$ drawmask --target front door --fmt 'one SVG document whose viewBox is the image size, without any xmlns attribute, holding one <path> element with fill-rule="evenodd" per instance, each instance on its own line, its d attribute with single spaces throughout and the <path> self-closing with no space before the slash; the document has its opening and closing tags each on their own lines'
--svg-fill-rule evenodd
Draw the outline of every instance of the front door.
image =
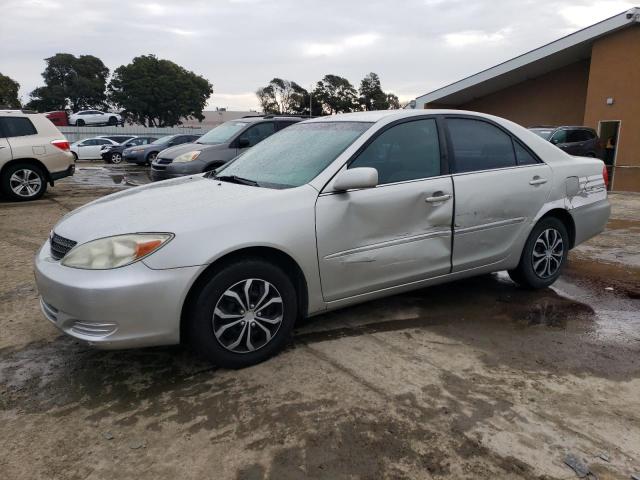
<svg viewBox="0 0 640 480">
<path fill-rule="evenodd" d="M 377 169 L 379 177 L 377 188 L 337 192 L 324 192 L 319 196 L 316 206 L 316 227 L 318 256 L 324 299 L 332 301 L 450 273 L 451 237 L 451 225 L 454 201 L 451 176 L 441 174 L 441 158 L 436 121 L 433 117 L 409 120 L 386 129 L 349 163 L 348 168 L 372 167 Z"/>
<path fill-rule="evenodd" d="M 446 121 L 453 154 L 453 177 L 456 199 L 454 226 L 453 271 L 457 272 L 494 264 L 504 259 L 509 255 L 520 255 L 521 249 L 513 249 L 547 199 L 551 185 L 552 169 L 538 159 L 531 151 L 509 133 L 489 121 L 459 117 L 449 117 Z"/>
<path fill-rule="evenodd" d="M 4 164 L 12 159 L 12 151 L 9 143 L 6 137 L 3 136 L 2 129 L 2 125 L 0 125 L 0 165 L 4 165 Z"/>
</svg>

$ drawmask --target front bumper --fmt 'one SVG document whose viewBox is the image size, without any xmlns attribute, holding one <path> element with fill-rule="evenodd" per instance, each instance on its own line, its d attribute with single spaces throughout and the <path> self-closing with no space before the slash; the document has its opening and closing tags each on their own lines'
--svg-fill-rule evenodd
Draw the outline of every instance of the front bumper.
<svg viewBox="0 0 640 480">
<path fill-rule="evenodd" d="M 156 181 L 203 173 L 205 170 L 206 164 L 197 160 L 190 162 L 174 162 L 161 158 L 157 158 L 151 165 L 151 180 Z"/>
<path fill-rule="evenodd" d="M 150 172 L 150 177 L 153 182 L 158 181 L 181 177 L 185 176 L 190 174 L 182 173 L 173 173 L 169 172 L 165 169 L 166 170 L 157 169 L 152 165 Z"/>
<path fill-rule="evenodd" d="M 111 349 L 166 345 L 179 343 L 181 310 L 189 288 L 200 271 L 199 266 L 161 270 L 152 270 L 141 261 L 128 266 L 110 270 L 84 270 L 65 267 L 50 256 L 50 245 L 48 240 L 38 253 L 35 262 L 35 277 L 41 299 L 41 306 L 45 317 L 63 332 L 79 340 L 100 348 Z"/>
<path fill-rule="evenodd" d="M 123 154 L 123 157 L 125 161 L 129 163 L 144 164 L 146 161 L 146 152 L 142 151 L 138 152 L 127 152 Z"/>
</svg>

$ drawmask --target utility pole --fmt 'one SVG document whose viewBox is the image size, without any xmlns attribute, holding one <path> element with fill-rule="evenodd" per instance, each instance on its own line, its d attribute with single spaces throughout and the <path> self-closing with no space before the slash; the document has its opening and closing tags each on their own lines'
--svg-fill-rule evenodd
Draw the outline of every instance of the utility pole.
<svg viewBox="0 0 640 480">
<path fill-rule="evenodd" d="M 309 116 L 311 119 L 312 113 L 312 99 L 313 83 L 309 91 L 309 98 L 310 96 L 309 105 Z"/>
</svg>

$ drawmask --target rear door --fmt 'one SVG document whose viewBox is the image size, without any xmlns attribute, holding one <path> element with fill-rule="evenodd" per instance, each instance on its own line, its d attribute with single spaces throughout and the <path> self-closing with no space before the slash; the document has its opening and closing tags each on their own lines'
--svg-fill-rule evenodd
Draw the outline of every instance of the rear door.
<svg viewBox="0 0 640 480">
<path fill-rule="evenodd" d="M 454 220 L 453 273 L 497 263 L 513 253 L 519 255 L 521 251 L 514 252 L 513 248 L 547 199 L 550 190 L 552 171 L 550 167 L 543 163 L 522 143 L 509 132 L 493 122 L 475 117 L 447 116 L 446 122 L 453 166 L 453 180 L 456 198 Z"/>
<path fill-rule="evenodd" d="M 245 138 L 248 139 L 248 146 L 241 148 L 237 148 L 237 153 L 244 151 L 248 148 L 250 148 L 276 132 L 275 122 L 261 122 L 247 128 L 243 133 L 239 135 L 238 140 Z"/>
<path fill-rule="evenodd" d="M 6 136 L 6 129 L 4 123 L 4 118 L 0 118 L 0 168 L 5 164 L 12 159 L 12 154 L 11 147 Z"/>
<path fill-rule="evenodd" d="M 426 279 L 450 273 L 451 237 L 451 225 L 454 201 L 451 177 L 443 171 L 444 165 L 436 119 L 426 117 L 406 120 L 385 128 L 356 155 L 345 168 L 372 167 L 378 171 L 379 180 L 378 187 L 344 192 L 325 191 L 319 196 L 316 206 L 316 230 L 318 255 L 324 299 L 332 301 Z"/>
</svg>

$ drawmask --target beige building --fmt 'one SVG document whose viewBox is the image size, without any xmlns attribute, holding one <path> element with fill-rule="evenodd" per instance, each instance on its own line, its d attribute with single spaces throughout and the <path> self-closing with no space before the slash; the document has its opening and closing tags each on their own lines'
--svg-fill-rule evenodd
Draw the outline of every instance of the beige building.
<svg viewBox="0 0 640 480">
<path fill-rule="evenodd" d="M 634 8 L 624 13 L 620 14 L 505 62 L 417 98 L 415 108 L 453 108 L 485 112 L 507 118 L 528 127 L 539 125 L 585 125 L 596 129 L 604 145 L 609 139 L 615 140 L 615 156 L 611 174 L 612 188 L 621 191 L 640 191 L 640 8 Z"/>
</svg>

